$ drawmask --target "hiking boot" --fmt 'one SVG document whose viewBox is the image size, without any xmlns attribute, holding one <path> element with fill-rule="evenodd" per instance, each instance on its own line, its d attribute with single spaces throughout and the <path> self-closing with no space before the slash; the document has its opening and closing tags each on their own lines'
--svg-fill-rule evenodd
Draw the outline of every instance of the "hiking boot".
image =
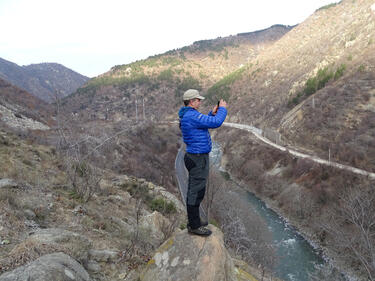
<svg viewBox="0 0 375 281">
<path fill-rule="evenodd" d="M 208 221 L 202 220 L 204 221 L 200 220 L 200 226 L 203 227 L 208 226 Z M 190 223 L 187 223 L 187 228 L 189 232 L 191 229 L 192 229 L 189 224 Z"/>
<path fill-rule="evenodd" d="M 198 227 L 200 228 L 193 229 L 189 226 L 186 228 L 188 228 L 188 232 L 192 234 L 203 236 L 208 236 L 212 234 L 212 231 L 207 228 L 203 226 Z"/>
</svg>

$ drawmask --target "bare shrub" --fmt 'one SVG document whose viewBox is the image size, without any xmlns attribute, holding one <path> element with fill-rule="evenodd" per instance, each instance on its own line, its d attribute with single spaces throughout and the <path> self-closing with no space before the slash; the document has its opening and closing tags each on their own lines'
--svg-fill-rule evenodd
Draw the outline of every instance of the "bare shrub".
<svg viewBox="0 0 375 281">
<path fill-rule="evenodd" d="M 245 176 L 244 179 L 248 181 L 255 182 L 259 182 L 262 177 L 261 177 L 264 172 L 264 169 L 262 165 L 259 161 L 255 160 L 249 160 L 245 162 L 242 168 L 244 176 Z"/>
<path fill-rule="evenodd" d="M 99 188 L 99 183 L 101 179 L 101 175 L 99 169 L 89 163 L 83 159 L 76 158 L 72 157 L 67 157 L 65 160 L 66 170 L 68 177 L 68 179 L 70 182 L 76 195 L 86 203 Z"/>
<path fill-rule="evenodd" d="M 275 251 L 271 241 L 271 234 L 268 229 L 265 222 L 257 215 L 256 215 L 254 210 L 249 210 L 249 206 L 239 195 L 232 191 L 228 190 L 225 194 L 221 194 L 220 199 L 215 202 L 215 213 L 219 219 L 224 235 L 224 241 L 226 246 L 237 256 L 249 263 L 256 264 L 262 271 L 263 276 L 267 270 L 271 270 L 275 266 L 276 260 L 274 251 Z"/>
<path fill-rule="evenodd" d="M 180 221 L 178 216 L 174 215 L 169 217 L 169 221 L 165 220 L 162 221 L 161 228 L 160 227 L 162 234 L 163 232 L 163 242 L 169 238 L 170 237 L 171 237 L 175 230 L 178 228 L 179 224 Z"/>
<path fill-rule="evenodd" d="M 140 223 L 143 208 L 143 204 L 141 199 L 137 199 L 136 205 L 134 211 L 135 225 L 134 230 L 131 235 L 129 243 L 121 252 L 120 260 L 130 263 L 133 268 L 135 268 L 149 259 L 152 252 L 154 248 L 148 241 L 149 236 L 149 232 L 142 229 Z"/>
<path fill-rule="evenodd" d="M 277 177 L 264 177 L 264 180 L 263 180 L 261 185 L 258 186 L 262 188 L 257 188 L 257 192 L 258 191 L 267 196 L 271 198 L 271 199 L 278 195 L 285 187 L 285 182 L 281 179 Z"/>
<path fill-rule="evenodd" d="M 327 264 L 325 265 L 320 267 L 315 271 L 314 272 L 309 274 L 309 280 L 312 281 L 333 281 L 331 280 L 340 281 L 347 281 L 347 278 L 336 269 L 331 266 Z"/>
<path fill-rule="evenodd" d="M 67 174 L 69 182 L 73 190 L 73 195 L 85 202 L 87 202 L 98 189 L 102 174 L 97 164 L 101 155 L 97 153 L 99 149 L 105 147 L 109 139 L 107 134 L 103 131 L 101 133 L 94 131 L 90 134 L 82 134 L 78 122 L 72 118 L 67 117 L 62 115 L 60 111 L 60 100 L 56 98 L 56 115 L 57 125 L 56 130 L 57 134 L 56 145 L 57 150 L 63 158 L 65 170 Z"/>
<path fill-rule="evenodd" d="M 14 208 L 12 209 L 19 209 L 19 205 L 20 205 L 17 199 L 15 193 L 8 189 L 3 188 L 5 189 L 0 189 L 0 204 L 4 204 L 1 202 L 5 202 L 8 205 L 12 207 Z"/>
<path fill-rule="evenodd" d="M 293 177 L 297 178 L 302 176 L 304 174 L 308 172 L 314 165 L 314 163 L 310 160 L 302 159 L 298 159 L 295 165 L 294 164 Z"/>
<path fill-rule="evenodd" d="M 364 273 L 369 280 L 375 280 L 375 195 L 373 186 L 369 183 L 364 183 L 358 186 L 345 187 L 338 201 L 335 206 L 334 211 L 330 212 L 326 221 L 321 227 L 330 234 L 334 238 L 332 242 L 337 247 L 333 247 L 339 255 L 352 264 L 356 261 L 362 268 Z"/>
</svg>

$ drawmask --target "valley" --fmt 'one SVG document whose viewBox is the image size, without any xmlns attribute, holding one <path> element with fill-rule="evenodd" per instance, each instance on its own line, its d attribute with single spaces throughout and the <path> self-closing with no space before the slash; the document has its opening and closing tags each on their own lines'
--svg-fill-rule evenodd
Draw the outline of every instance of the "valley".
<svg viewBox="0 0 375 281">
<path fill-rule="evenodd" d="M 184 265 L 189 265 L 195 276 L 201 276 L 201 262 L 177 255 L 169 260 L 169 255 L 183 252 L 176 242 L 187 241 L 203 260 L 208 258 L 207 252 L 222 252 L 224 265 L 212 260 L 219 275 L 229 277 L 219 280 L 277 280 L 270 273 L 277 263 L 271 258 L 274 251 L 265 220 L 254 216 L 254 210 L 245 205 L 246 191 L 253 193 L 292 225 L 323 252 L 328 264 L 303 281 L 328 280 L 375 280 L 375 214 L 374 172 L 375 165 L 375 3 L 371 0 L 344 0 L 317 10 L 303 22 L 295 26 L 274 25 L 263 30 L 195 42 L 190 45 L 127 64 L 114 66 L 107 72 L 90 79 L 57 64 L 39 64 L 22 67 L 0 59 L 0 280 L 8 281 L 13 271 L 52 254 L 62 264 L 70 264 L 69 271 L 83 272 L 81 280 L 145 280 L 171 272 L 184 272 Z M 212 138 L 220 144 L 222 152 L 220 165 L 243 190 L 240 196 L 232 192 L 235 187 L 218 172 L 211 174 L 207 201 L 204 206 L 215 234 L 208 242 L 190 237 L 186 230 L 186 213 L 180 197 L 175 171 L 176 156 L 181 145 L 181 133 L 176 123 L 183 93 L 190 88 L 198 89 L 206 98 L 202 104 L 201 113 L 208 113 L 220 98 L 228 102 L 228 117 L 223 127 L 211 131 Z"/>
</svg>

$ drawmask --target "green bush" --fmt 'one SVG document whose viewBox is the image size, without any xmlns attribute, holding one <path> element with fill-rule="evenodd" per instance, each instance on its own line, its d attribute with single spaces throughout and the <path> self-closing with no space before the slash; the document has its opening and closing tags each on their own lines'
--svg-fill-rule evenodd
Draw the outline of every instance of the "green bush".
<svg viewBox="0 0 375 281">
<path fill-rule="evenodd" d="M 189 74 L 185 77 L 178 81 L 175 96 L 176 94 L 176 97 L 180 98 L 185 91 L 189 89 L 196 89 L 200 91 L 202 88 L 200 84 L 199 80 L 196 79 Z"/>
<path fill-rule="evenodd" d="M 129 192 L 130 195 L 136 199 L 140 199 L 147 204 L 149 204 L 152 200 L 153 198 L 149 192 L 149 191 L 148 187 L 140 184 L 136 182 L 129 182 L 129 183 L 121 185 L 121 189 L 122 188 L 128 192 Z"/>
<path fill-rule="evenodd" d="M 303 91 L 306 96 L 309 96 L 316 92 L 317 86 L 317 79 L 315 76 L 314 78 L 310 78 L 306 81 L 305 86 Z"/>
<path fill-rule="evenodd" d="M 174 81 L 173 80 L 174 74 L 172 69 L 170 68 L 168 68 L 168 69 L 161 72 L 160 73 L 158 76 L 158 79 L 163 80 L 170 82 Z"/>
<path fill-rule="evenodd" d="M 162 59 L 162 63 L 165 65 L 170 65 L 172 67 L 179 65 L 182 63 L 182 60 L 176 57 L 170 56 L 166 56 L 168 57 L 163 57 Z"/>
<path fill-rule="evenodd" d="M 364 72 L 365 71 L 365 67 L 363 64 L 359 66 L 358 71 L 360 72 Z"/>
<path fill-rule="evenodd" d="M 303 101 L 305 99 L 324 87 L 329 81 L 333 79 L 336 80 L 342 76 L 346 68 L 345 64 L 341 64 L 336 70 L 335 72 L 330 71 L 328 67 L 322 68 L 324 69 L 319 69 L 317 75 L 314 77 L 309 78 L 306 82 L 304 87 L 302 93 L 300 92 L 295 96 L 291 98 L 288 102 L 288 107 L 291 107 L 296 105 Z"/>
<path fill-rule="evenodd" d="M 241 78 L 243 73 L 246 68 L 242 67 L 237 70 L 231 73 L 223 78 L 208 89 L 207 94 L 207 98 L 211 101 L 215 100 L 216 99 L 223 99 L 228 100 L 230 96 L 229 91 L 230 91 L 230 87 L 229 86 L 237 80 Z"/>
<path fill-rule="evenodd" d="M 337 5 L 341 2 L 341 1 L 337 3 L 332 3 L 321 7 L 316 10 L 317 11 L 328 9 Z"/>
<path fill-rule="evenodd" d="M 151 201 L 150 206 L 151 210 L 161 212 L 159 213 L 166 214 L 171 214 L 176 213 L 176 208 L 173 202 L 171 202 L 167 201 L 162 198 L 158 197 L 160 198 L 155 198 Z"/>
<path fill-rule="evenodd" d="M 333 73 L 330 71 L 329 71 L 327 67 L 319 70 L 318 69 L 317 78 L 317 90 L 324 88 L 327 82 L 333 78 Z"/>
<path fill-rule="evenodd" d="M 209 76 L 202 72 L 200 72 L 199 75 L 200 78 L 203 79 L 207 79 Z"/>
<path fill-rule="evenodd" d="M 225 47 L 230 46 L 234 46 L 234 42 L 221 40 L 200 40 L 202 41 L 198 41 L 194 42 L 192 47 L 189 47 L 187 48 L 191 50 L 193 48 L 199 51 L 206 51 L 221 52 Z"/>
<path fill-rule="evenodd" d="M 288 106 L 288 107 L 292 107 L 296 106 L 299 102 L 299 97 L 298 95 L 294 97 L 290 100 L 289 99 Z"/>
<path fill-rule="evenodd" d="M 336 71 L 334 75 L 334 79 L 336 80 L 342 76 L 343 76 L 344 70 L 345 72 L 346 66 L 343 64 L 342 63 Z"/>
<path fill-rule="evenodd" d="M 229 58 L 227 49 L 224 50 L 224 55 L 223 55 L 225 60 L 228 60 Z"/>
<path fill-rule="evenodd" d="M 91 172 L 91 168 L 89 164 L 85 161 L 76 161 L 72 166 L 76 174 L 80 177 L 84 177 L 90 174 Z"/>
</svg>

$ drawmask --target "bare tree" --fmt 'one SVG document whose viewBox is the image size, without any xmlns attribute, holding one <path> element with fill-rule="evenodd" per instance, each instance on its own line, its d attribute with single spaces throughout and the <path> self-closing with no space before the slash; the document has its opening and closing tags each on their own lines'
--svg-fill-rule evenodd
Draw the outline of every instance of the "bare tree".
<svg viewBox="0 0 375 281">
<path fill-rule="evenodd" d="M 121 260 L 129 261 L 135 257 L 140 256 L 151 253 L 153 249 L 152 245 L 146 241 L 144 236 L 148 236 L 148 232 L 146 235 L 142 230 L 141 225 L 141 221 L 143 206 L 142 199 L 138 198 L 136 202 L 133 215 L 135 220 L 134 229 L 131 235 L 130 239 L 130 243 L 122 250 L 121 255 Z"/>
<path fill-rule="evenodd" d="M 224 234 L 224 241 L 227 247 L 233 251 L 235 255 L 247 262 L 258 265 L 262 272 L 262 281 L 266 271 L 271 271 L 276 263 L 275 249 L 271 241 L 271 235 L 265 223 L 255 212 L 237 193 L 232 191 L 228 188 L 225 193 L 221 193 L 218 199 L 215 203 L 213 208 L 220 219 L 220 223 Z"/>
<path fill-rule="evenodd" d="M 82 134 L 80 131 L 79 123 L 72 120 L 72 116 L 66 115 L 64 116 L 61 111 L 61 102 L 56 93 L 55 99 L 57 128 L 56 126 L 57 137 L 56 146 L 57 150 L 63 157 L 65 169 L 68 176 L 68 179 L 76 195 L 85 202 L 87 202 L 98 188 L 101 177 L 101 173 L 99 168 L 92 164 L 93 151 L 96 151 L 97 142 L 100 141 L 100 137 L 93 137 L 88 134 Z"/>
<path fill-rule="evenodd" d="M 336 249 L 338 254 L 351 262 L 357 261 L 363 268 L 367 276 L 368 280 L 375 280 L 375 197 L 374 188 L 368 183 L 362 185 L 345 189 L 336 204 L 334 211 L 329 214 L 327 222 L 323 224 L 323 229 L 334 237 L 333 241 L 336 245 L 332 248 Z"/>
<path fill-rule="evenodd" d="M 312 281 L 333 281 L 331 280 L 340 281 L 347 281 L 347 278 L 335 268 L 328 264 L 321 266 L 318 269 L 312 273 L 309 274 L 309 280 Z"/>
</svg>

